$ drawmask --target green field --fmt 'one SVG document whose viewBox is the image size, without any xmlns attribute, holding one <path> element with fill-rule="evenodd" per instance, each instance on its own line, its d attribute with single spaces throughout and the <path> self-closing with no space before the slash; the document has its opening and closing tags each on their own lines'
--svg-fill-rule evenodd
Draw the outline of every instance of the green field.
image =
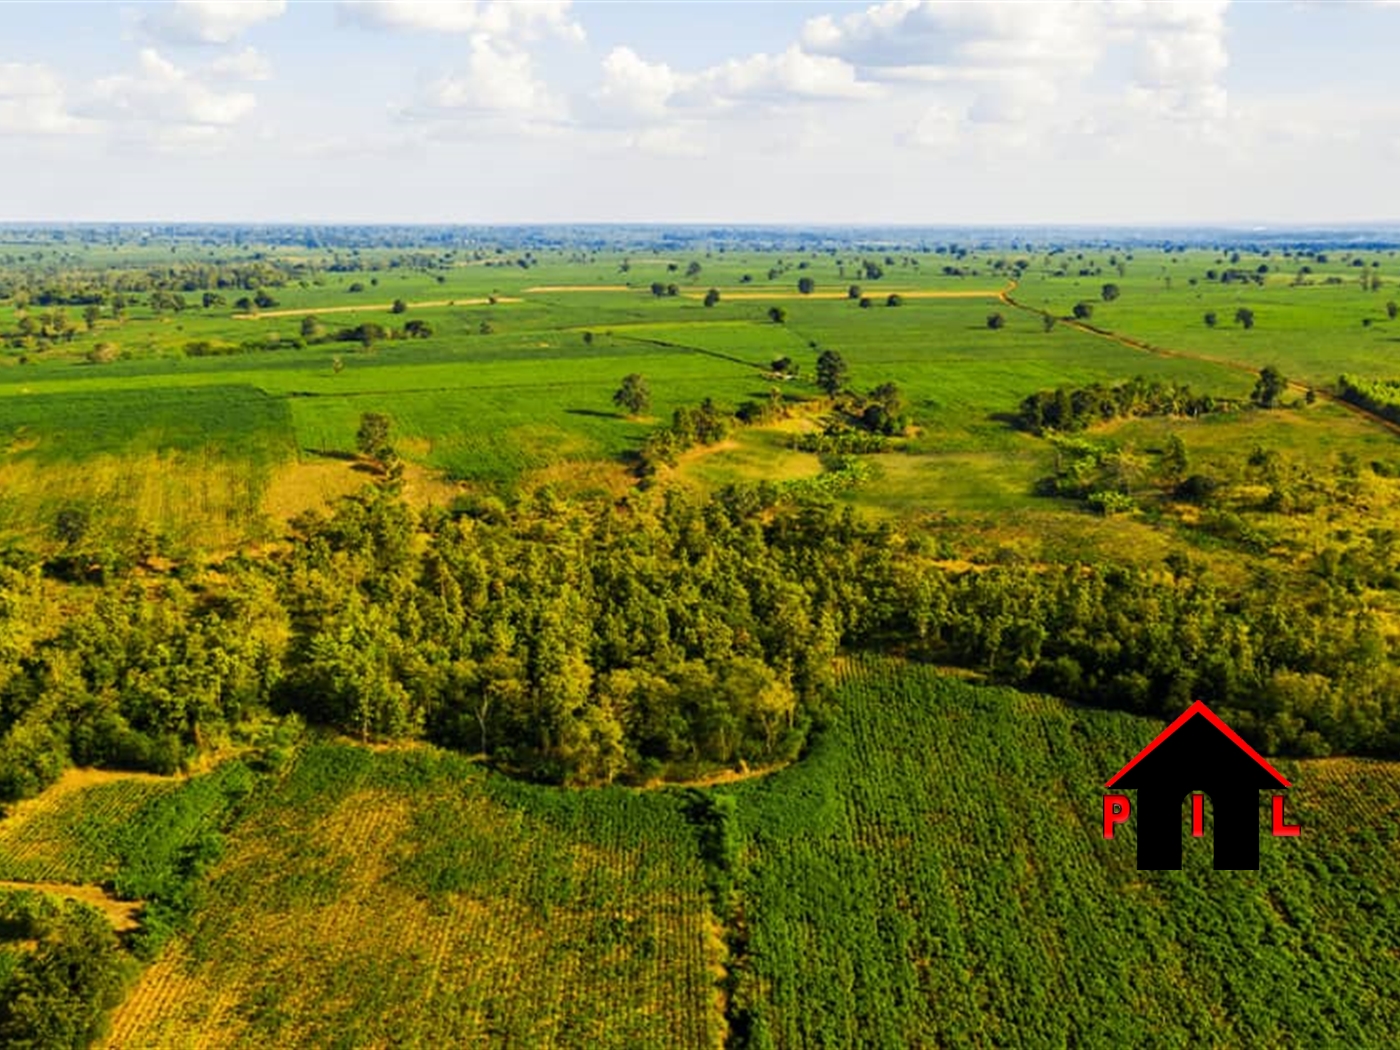
<svg viewBox="0 0 1400 1050">
<path fill-rule="evenodd" d="M 815 398 L 814 363 L 820 349 L 835 348 L 848 360 L 852 389 L 899 383 L 918 431 L 903 461 L 851 499 L 879 512 L 901 514 L 938 508 L 1018 511 L 1037 506 L 1025 498 L 1046 458 L 1038 445 L 998 421 L 1030 393 L 1049 387 L 1142 376 L 1175 380 L 1220 397 L 1245 398 L 1254 379 L 1246 369 L 1275 363 L 1297 382 L 1326 387 L 1342 372 L 1389 376 L 1397 329 L 1384 313 L 1390 286 L 1363 291 L 1341 258 L 1294 287 L 1277 254 L 1229 259 L 1215 253 L 1101 250 L 1067 261 L 1060 253 L 974 252 L 959 259 L 959 275 L 944 274 L 948 256 L 930 252 L 889 254 L 879 281 L 858 276 L 861 252 L 779 254 L 682 252 L 671 255 L 539 251 L 526 267 L 486 264 L 500 257 L 479 253 L 438 269 L 394 268 L 387 254 L 360 256 L 362 270 L 308 273 L 308 278 L 272 289 L 277 306 L 245 317 L 227 301 L 206 309 L 191 292 L 186 310 L 158 312 L 138 303 L 46 349 L 12 345 L 0 362 L 0 468 L 10 483 L 0 528 L 38 536 L 63 499 L 124 508 L 150 529 L 198 546 L 201 527 L 225 547 L 249 521 L 277 466 L 351 451 L 361 412 L 387 412 L 409 459 L 471 485 L 516 487 L 544 468 L 634 453 L 651 424 L 623 419 L 610 397 L 623 374 L 641 372 L 652 386 L 654 420 L 709 397 L 728 407 L 769 393 L 768 362 L 790 355 L 803 373 L 782 387 L 787 399 Z M 51 486 L 36 502 L 36 471 L 99 459 L 98 477 L 119 472 L 117 460 L 152 455 L 172 460 L 186 490 L 142 494 L 132 482 L 86 486 L 76 477 Z M 342 327 L 418 319 L 434 328 L 427 339 L 300 344 L 301 317 L 318 316 L 325 336 Z M 1037 309 L 1064 315 L 1081 299 L 1096 305 L 1092 323 L 1177 354 L 1155 354 L 1062 324 L 1045 333 Z M 1271 268 L 1264 286 L 1206 282 L 1211 269 L 1253 270 L 1260 262 Z M 76 259 L 93 266 L 141 259 L 139 249 L 90 248 Z M 187 357 L 182 348 L 196 341 L 244 351 L 230 356 Z M 42 311 L 0 306 L 0 329 Z M 1258 323 L 1248 332 L 1230 320 L 1242 303 L 1254 308 Z M 871 310 L 839 297 L 851 283 L 875 299 Z M 98 344 L 110 344 L 117 360 L 93 365 L 85 357 Z M 708 309 L 695 299 L 709 286 L 722 289 L 720 304 Z M 654 297 L 651 282 L 677 283 L 680 295 Z M 1122 291 L 1113 302 L 1100 301 L 1100 286 L 1112 280 Z M 799 275 L 816 280 L 811 298 L 795 292 Z M 1359 257 L 1387 268 L 1392 255 L 1376 251 Z M 997 300 L 997 290 L 1012 287 L 1019 309 Z M 898 309 L 883 303 L 896 290 L 910 295 Z M 1221 315 L 1214 330 L 1200 322 L 1205 308 Z M 402 318 L 386 309 L 398 297 L 410 304 Z M 774 304 L 788 312 L 784 325 L 767 319 Z M 989 331 L 985 319 L 998 311 L 1006 327 Z M 317 252 L 281 252 L 316 265 Z M 703 265 L 695 278 L 683 272 L 691 260 Z"/>
<path fill-rule="evenodd" d="M 1101 783 L 1159 730 L 1161 723 L 961 681 L 926 668 L 871 658 L 843 667 L 838 719 L 797 766 L 756 780 L 695 791 L 567 790 L 520 785 L 459 757 L 429 749 L 373 751 L 344 744 L 309 742 L 286 771 L 258 779 L 205 878 L 188 931 L 169 941 L 114 1014 L 107 1046 L 276 1045 L 825 1046 L 1223 1044 L 1387 1046 L 1400 1031 L 1394 951 L 1400 920 L 1392 889 L 1400 783 L 1392 766 L 1358 760 L 1282 762 L 1301 839 L 1264 839 L 1260 872 L 1213 872 L 1207 839 L 1188 845 L 1182 872 L 1137 872 L 1131 823 L 1111 842 L 1100 835 Z M 180 836 L 169 805 L 140 814 L 142 799 L 179 790 L 171 783 L 116 782 L 77 789 L 54 805 L 0 822 L 0 877 L 92 878 L 110 869 L 102 855 L 138 833 Z"/>
</svg>

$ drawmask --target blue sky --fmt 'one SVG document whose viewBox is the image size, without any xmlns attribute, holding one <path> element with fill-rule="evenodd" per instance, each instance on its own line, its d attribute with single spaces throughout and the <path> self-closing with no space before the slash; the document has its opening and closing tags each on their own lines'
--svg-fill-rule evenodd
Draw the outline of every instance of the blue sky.
<svg viewBox="0 0 1400 1050">
<path fill-rule="evenodd" d="M 831 223 L 1326 223 L 1400 220 L 1400 3 L 937 2 L 835 3 L 238 2 L 8 5 L 0 52 L 0 220 L 452 221 L 457 222 L 637 221 Z"/>
</svg>

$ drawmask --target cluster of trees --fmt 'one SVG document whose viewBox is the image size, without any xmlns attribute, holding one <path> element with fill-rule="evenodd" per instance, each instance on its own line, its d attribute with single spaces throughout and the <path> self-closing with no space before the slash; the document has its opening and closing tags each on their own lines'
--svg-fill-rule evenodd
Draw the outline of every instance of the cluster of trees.
<svg viewBox="0 0 1400 1050">
<path fill-rule="evenodd" d="M 1255 315 L 1253 309 L 1246 307 L 1238 307 L 1234 315 L 1234 322 L 1247 330 L 1252 329 L 1255 323 Z M 1204 324 L 1211 329 L 1219 324 L 1219 314 L 1214 310 L 1204 312 L 1203 319 Z"/>
<path fill-rule="evenodd" d="M 1400 381 L 1368 378 L 1344 374 L 1338 380 L 1338 393 L 1341 398 L 1389 421 L 1400 424 Z"/>
<path fill-rule="evenodd" d="M 1110 385 L 1101 383 L 1075 388 L 1064 386 L 1052 391 L 1041 391 L 1024 398 L 1014 417 L 1014 423 L 1019 428 L 1038 435 L 1048 431 L 1073 432 L 1119 417 L 1168 416 L 1199 416 L 1227 408 L 1231 402 L 1206 395 L 1194 394 L 1188 385 L 1136 377 L 1131 380 Z"/>
<path fill-rule="evenodd" d="M 783 499 L 774 486 L 729 489 L 707 502 L 669 488 L 640 492 L 621 502 L 561 502 L 545 493 L 511 507 L 493 498 L 419 519 L 386 484 L 346 501 L 330 518 L 303 518 L 291 551 L 275 561 L 226 564 L 217 580 L 116 579 L 87 596 L 84 608 L 60 621 L 48 614 L 38 568 L 0 574 L 0 790 L 7 798 L 32 794 L 70 762 L 169 769 L 260 710 L 292 711 L 367 738 L 424 737 L 547 779 L 586 783 L 790 757 L 826 709 L 831 657 L 842 647 L 892 646 L 1083 701 L 1167 715 L 1203 698 L 1268 749 L 1389 751 L 1400 745 L 1400 674 L 1364 596 L 1323 578 L 1304 594 L 1269 579 L 1233 594 L 1179 558 L 1168 573 L 1103 565 L 1000 567 L 964 572 L 949 569 L 921 539 L 820 501 Z M 704 408 L 676 426 L 712 435 Z"/>
<path fill-rule="evenodd" d="M 0 953 L 0 992 L 0 1043 L 10 1047 L 79 1048 L 92 1044 L 103 1033 L 106 1012 L 119 1003 L 135 971 L 105 916 L 90 906 L 36 892 L 0 891 L 0 939 L 31 944 L 30 949 Z"/>
<path fill-rule="evenodd" d="M 15 307 L 108 305 L 120 294 L 132 295 L 159 292 L 188 294 L 201 291 L 252 290 L 270 287 L 280 287 L 310 278 L 316 271 L 311 264 L 270 259 L 224 263 L 203 261 L 148 268 L 109 266 L 94 269 L 76 268 L 49 273 L 41 265 L 0 269 L 0 299 L 13 299 Z"/>
<path fill-rule="evenodd" d="M 694 447 L 717 444 L 727 436 L 732 425 L 737 421 L 756 422 L 747 406 L 741 409 L 745 416 L 736 420 L 736 416 L 721 409 L 708 397 L 697 407 L 681 407 L 674 410 L 670 425 L 654 431 L 648 435 L 637 455 L 635 470 L 639 478 L 646 479 L 654 477 L 662 465 L 675 466 L 680 454 Z"/>
</svg>

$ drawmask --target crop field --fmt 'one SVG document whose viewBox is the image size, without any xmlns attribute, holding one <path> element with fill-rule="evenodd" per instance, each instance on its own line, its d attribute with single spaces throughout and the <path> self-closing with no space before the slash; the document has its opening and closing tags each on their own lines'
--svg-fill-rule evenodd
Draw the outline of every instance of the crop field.
<svg viewBox="0 0 1400 1050">
<path fill-rule="evenodd" d="M 0 822 L 0 880 L 86 884 L 100 883 L 114 875 L 121 861 L 120 839 L 124 829 L 139 822 L 146 805 L 179 789 L 180 782 L 171 778 L 116 774 L 109 777 L 74 772 L 39 798 L 24 802 Z"/>
<path fill-rule="evenodd" d="M 507 782 L 458 757 L 418 750 L 375 753 L 341 744 L 308 748 L 284 780 L 254 800 L 208 881 L 205 902 L 189 935 L 173 943 L 145 974 L 114 1019 L 109 1045 L 155 1047 L 281 1045 L 719 1046 L 723 1037 L 723 1014 L 716 987 L 724 950 L 709 917 L 704 871 L 678 796 L 622 791 L 570 794 Z"/>
<path fill-rule="evenodd" d="M 848 668 L 841 691 L 843 719 L 802 766 L 732 789 L 745 842 L 735 874 L 746 924 L 736 995 L 759 1046 L 1077 1045 L 1383 1045 L 1400 1033 L 1400 974 L 1395 965 L 1400 909 L 1390 888 L 1400 851 L 1393 817 L 1400 808 L 1400 776 L 1392 765 L 1351 760 L 1284 763 L 1291 817 L 1305 828 L 1300 839 L 1264 839 L 1260 872 L 1212 871 L 1208 838 L 1188 844 L 1181 872 L 1138 872 L 1132 833 L 1105 840 L 1100 831 L 1102 783 L 1156 734 L 1159 726 L 1124 715 L 1077 709 L 1053 700 L 967 684 L 918 667 L 867 661 Z"/>
<path fill-rule="evenodd" d="M 1400 777 L 1393 765 L 1361 759 L 1280 760 L 1301 839 L 1264 839 L 1260 872 L 1213 872 L 1208 839 L 1188 844 L 1182 872 L 1137 872 L 1131 822 L 1110 842 L 1100 836 L 1102 782 L 1156 733 L 1161 724 L 968 682 L 893 660 L 861 658 L 842 663 L 838 719 L 800 763 L 762 778 L 706 788 L 708 798 L 733 800 L 738 839 L 723 875 L 727 905 L 716 905 L 692 791 L 568 790 L 519 784 L 445 751 L 309 743 L 286 771 L 257 780 L 202 887 L 190 926 L 167 943 L 113 1014 L 107 1047 L 311 1045 L 704 1046 L 940 1045 L 973 1042 L 1102 1045 L 1121 1041 L 1386 1044 L 1400 1031 L 1400 991 L 1393 955 L 1400 919 L 1388 876 L 1400 859 Z M 53 793 L 0 824 L 4 879 L 97 880 L 179 830 L 218 818 L 202 803 L 171 808 L 180 782 L 125 778 Z M 206 801 L 228 789 L 204 777 Z"/>
<path fill-rule="evenodd" d="M 1047 534 L 1058 533 L 1061 511 L 1032 496 L 1049 456 L 1043 444 L 1008 427 L 1002 417 L 1036 390 L 1145 376 L 1231 400 L 1247 397 L 1258 367 L 1273 363 L 1298 384 L 1327 387 L 1344 371 L 1375 379 L 1388 377 L 1398 329 L 1385 310 L 1393 285 L 1362 289 L 1357 274 L 1388 273 L 1394 253 L 1362 252 L 1315 264 L 1298 284 L 1293 263 L 1272 255 L 1096 250 L 1067 255 L 982 251 L 951 258 L 931 251 L 885 255 L 878 280 L 863 273 L 871 252 L 534 253 L 522 267 L 508 257 L 479 255 L 436 270 L 398 269 L 386 253 L 365 252 L 360 270 L 326 273 L 273 289 L 275 306 L 243 313 L 229 304 L 160 312 L 140 302 L 48 349 L 0 352 L 0 532 L 42 540 L 64 508 L 91 507 L 98 532 L 132 519 L 179 550 L 225 549 L 274 533 L 280 499 L 267 499 L 272 479 L 284 465 L 351 453 L 361 412 L 391 415 L 402 452 L 421 467 L 474 486 L 515 488 L 571 464 L 624 461 L 672 411 L 710 398 L 724 407 L 769 396 L 769 362 L 789 356 L 800 374 L 779 385 L 787 402 L 816 398 L 815 360 L 832 348 L 849 362 L 851 389 L 898 383 L 917 429 L 900 457 L 886 457 L 864 485 L 839 497 L 878 514 L 999 513 L 1045 519 Z M 310 316 L 323 336 L 367 321 L 388 326 L 415 318 L 432 328 L 426 339 L 305 342 L 300 324 Z M 709 481 L 763 474 L 762 450 L 778 444 L 761 436 L 705 458 Z M 628 419 L 610 401 L 623 375 L 645 375 L 653 397 L 648 416 Z M 1130 340 L 1123 343 L 1064 322 L 1046 332 L 1039 310 L 1063 317 L 1080 301 L 1093 305 L 1092 325 Z M 1311 443 L 1314 429 L 1271 418 L 1264 444 Z M 1217 284 L 1206 276 L 1228 268 L 1250 273 L 1266 266 L 1264 283 Z M 90 260 L 142 258 L 140 251 L 93 245 Z M 1354 452 L 1368 463 L 1386 434 L 1359 435 Z M 0 329 L 36 311 L 0 305 Z M 1363 427 L 1340 427 L 1326 445 L 1346 445 Z M 1248 331 L 1231 319 L 1246 304 L 1258 319 Z M 812 467 L 785 459 L 777 473 L 804 476 Z M 852 285 L 871 300 L 866 310 L 847 294 Z M 698 301 L 711 286 L 721 292 L 712 308 Z M 191 344 L 213 347 L 212 356 L 187 356 Z M 1120 290 L 1110 302 L 1099 294 L 1106 282 Z M 812 295 L 797 292 L 799 278 L 814 281 Z M 652 286 L 675 285 L 676 295 L 653 294 Z M 177 244 L 176 261 L 201 248 Z M 398 298 L 409 304 L 401 317 L 388 307 Z"/>
</svg>

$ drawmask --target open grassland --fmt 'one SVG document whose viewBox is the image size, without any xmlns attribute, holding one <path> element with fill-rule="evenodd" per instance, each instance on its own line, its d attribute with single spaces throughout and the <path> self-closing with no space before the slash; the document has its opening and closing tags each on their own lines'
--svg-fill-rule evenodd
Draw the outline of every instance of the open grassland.
<svg viewBox="0 0 1400 1050">
<path fill-rule="evenodd" d="M 717 986 L 723 950 L 709 919 L 704 871 L 678 795 L 613 790 L 579 794 L 531 788 L 488 775 L 465 759 L 425 750 L 374 752 L 339 744 L 308 748 L 290 772 L 253 801 L 210 879 L 192 929 L 149 968 L 114 1019 L 110 1047 L 455 1045 L 673 1047 L 718 1046 L 725 1030 Z"/>
<path fill-rule="evenodd" d="M 617 469 L 674 410 L 710 399 L 727 408 L 779 392 L 788 404 L 817 400 L 815 361 L 828 348 L 846 359 L 852 390 L 897 382 L 916 430 L 896 454 L 870 458 L 867 481 L 837 497 L 876 514 L 941 519 L 949 530 L 1036 558 L 1078 548 L 1159 556 L 1174 541 L 1153 522 L 1098 524 L 1083 513 L 1033 495 L 1054 456 L 1045 443 L 1007 426 L 1006 415 L 1035 390 L 1146 376 L 1226 399 L 1246 400 L 1259 367 L 1274 363 L 1300 387 L 1330 385 L 1342 370 L 1379 379 L 1391 375 L 1398 329 L 1384 306 L 1396 293 L 1394 252 L 1335 253 L 1327 261 L 1294 259 L 1265 254 L 1136 250 L 898 252 L 852 247 L 830 253 L 721 251 L 431 254 L 434 270 L 401 266 L 392 253 L 366 249 L 354 267 L 271 288 L 276 304 L 244 318 L 230 293 L 220 305 L 159 312 L 137 301 L 119 318 L 105 313 L 66 342 L 0 356 L 0 533 L 52 542 L 54 520 L 64 509 L 87 508 L 101 531 L 134 522 L 166 548 L 223 550 L 270 535 L 286 515 L 349 488 L 337 458 L 352 454 L 361 413 L 388 413 L 400 451 L 413 465 L 457 483 L 509 489 Z M 1239 416 L 1182 426 L 1183 439 L 1208 462 L 1216 446 L 1296 449 L 1327 470 L 1342 458 L 1384 463 L 1394 435 L 1360 415 L 1351 422 L 1322 411 Z M 709 490 L 732 480 L 809 478 L 821 468 L 815 456 L 789 452 L 778 435 L 743 433 L 724 449 L 688 460 L 681 473 Z M 431 326 L 429 337 L 358 342 L 330 338 L 362 322 L 401 327 L 409 319 Z M 610 400 L 623 375 L 645 375 L 653 397 L 646 417 L 629 419 Z M 148 262 L 148 246 L 95 246 L 55 257 L 88 264 Z M 1093 307 L 1090 323 L 1122 341 L 1062 322 L 1046 332 L 1039 310 L 1065 318 L 1080 301 Z M 0 328 L 44 311 L 0 303 Z M 1158 441 L 1164 428 L 1145 425 L 1120 435 L 1129 444 Z M 1227 269 L 1253 274 L 1263 265 L 1262 284 L 1211 280 Z M 796 363 L 798 376 L 779 382 L 767 370 L 782 356 Z M 284 259 L 325 260 L 315 249 L 288 250 Z M 91 364 L 88 354 L 105 343 L 117 359 Z M 1251 330 L 1232 320 L 1241 305 L 1255 311 Z M 308 315 L 319 323 L 309 343 L 299 327 Z M 180 243 L 174 259 L 193 259 L 200 248 Z M 186 356 L 190 344 L 212 346 L 214 356 Z M 711 286 L 721 294 L 712 308 L 698 301 Z M 1363 290 L 1359 277 L 1374 272 L 1382 284 Z M 615 476 L 583 487 L 613 492 Z M 991 514 L 993 536 L 970 522 Z M 870 309 L 849 297 L 852 285 L 870 299 Z"/>
<path fill-rule="evenodd" d="M 1400 809 L 1400 776 L 1393 765 L 1347 760 L 1286 764 L 1290 811 L 1305 828 L 1300 839 L 1264 839 L 1260 872 L 1216 872 L 1210 867 L 1209 837 L 1188 843 L 1182 872 L 1138 872 L 1132 826 L 1107 842 L 1100 831 L 1102 783 L 1156 734 L 1160 725 L 1003 690 L 975 687 L 914 667 L 873 661 L 855 664 L 844 677 L 840 722 L 803 765 L 733 789 L 744 840 L 734 871 L 744 923 L 736 1000 L 756 1046 L 1074 1045 L 1390 1045 L 1400 1032 L 1400 971 L 1396 965 L 1400 910 L 1390 889 L 1400 850 L 1393 817 Z"/>
</svg>

